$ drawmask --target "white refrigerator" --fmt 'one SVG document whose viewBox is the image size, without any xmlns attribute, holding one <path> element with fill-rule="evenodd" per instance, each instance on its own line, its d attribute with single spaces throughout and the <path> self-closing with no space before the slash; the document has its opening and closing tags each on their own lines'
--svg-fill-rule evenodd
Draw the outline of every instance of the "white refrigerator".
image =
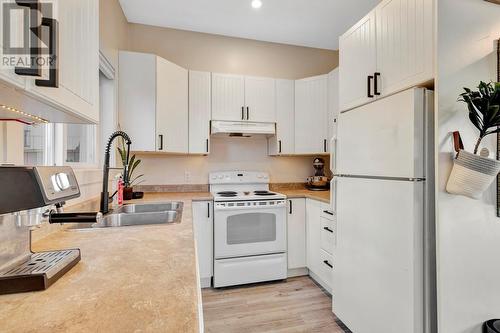
<svg viewBox="0 0 500 333">
<path fill-rule="evenodd" d="M 332 182 L 333 199 L 332 207 L 337 217 L 337 243 L 334 255 L 333 286 L 333 311 L 344 324 L 354 333 L 436 333 L 435 326 L 435 246 L 434 213 L 434 131 L 433 92 L 422 88 L 414 88 L 340 114 L 337 138 L 333 149 L 335 176 Z"/>
</svg>

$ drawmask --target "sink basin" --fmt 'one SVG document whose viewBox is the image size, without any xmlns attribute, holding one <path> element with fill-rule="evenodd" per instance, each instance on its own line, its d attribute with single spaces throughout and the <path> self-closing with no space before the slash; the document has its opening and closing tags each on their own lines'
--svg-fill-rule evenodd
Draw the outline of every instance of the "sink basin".
<svg viewBox="0 0 500 333">
<path fill-rule="evenodd" d="M 115 227 L 137 226 L 152 225 L 171 224 L 180 223 L 182 218 L 183 202 L 167 202 L 165 203 L 135 204 L 125 205 L 105 216 L 103 218 L 99 223 L 89 224 L 74 224 L 72 229 L 104 228 Z"/>
</svg>

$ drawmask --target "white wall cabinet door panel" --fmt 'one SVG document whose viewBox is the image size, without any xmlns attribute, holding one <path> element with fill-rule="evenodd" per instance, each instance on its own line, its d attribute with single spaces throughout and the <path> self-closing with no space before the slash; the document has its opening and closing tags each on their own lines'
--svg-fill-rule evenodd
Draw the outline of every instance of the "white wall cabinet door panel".
<svg viewBox="0 0 500 333">
<path fill-rule="evenodd" d="M 298 154 L 326 154 L 328 151 L 328 135 L 327 130 L 328 114 L 328 74 L 295 81 L 295 152 Z"/>
<path fill-rule="evenodd" d="M 321 211 L 321 204 L 319 201 L 308 199 L 306 199 L 306 224 L 307 246 L 307 268 L 311 271 L 318 275 L 319 275 L 322 270 L 322 266 L 320 264 L 321 236 L 321 225 L 320 221 Z"/>
<path fill-rule="evenodd" d="M 210 128 L 211 106 L 211 72 L 206 72 L 190 71 L 189 74 L 189 154 L 208 154 L 210 151 Z"/>
<path fill-rule="evenodd" d="M 59 52 L 58 56 L 59 62 L 59 88 L 37 86 L 34 80 L 27 80 L 27 88 L 31 93 L 56 107 L 70 112 L 91 122 L 98 123 L 99 119 L 99 7 L 98 0 L 66 0 L 62 1 L 53 1 L 53 8 L 54 18 L 58 20 L 59 30 L 58 46 Z M 42 70 L 44 78 L 48 77 L 48 67 Z"/>
<path fill-rule="evenodd" d="M 157 92 L 156 77 L 156 56 L 152 54 L 129 52 L 121 52 L 119 54 L 120 77 L 119 80 L 119 120 L 120 128 L 130 136 L 133 143 L 131 149 L 135 151 L 155 152 L 157 147 L 156 124 L 156 96 Z"/>
<path fill-rule="evenodd" d="M 340 110 L 344 111 L 372 101 L 376 97 L 368 97 L 373 94 L 373 80 L 371 81 L 372 87 L 368 93 L 368 76 L 372 76 L 376 71 L 377 60 L 376 55 L 376 24 L 375 11 L 372 11 L 343 35 L 339 38 L 339 54 Z"/>
<path fill-rule="evenodd" d="M 192 202 L 194 232 L 197 245 L 198 260 L 201 283 L 202 288 L 206 288 L 210 287 L 210 282 L 213 275 L 213 206 L 211 201 L 204 201 L 200 202 Z"/>
<path fill-rule="evenodd" d="M 276 80 L 269 78 L 249 77 L 245 77 L 245 92 L 246 120 L 254 122 L 276 122 Z"/>
<path fill-rule="evenodd" d="M 16 58 L 8 54 L 4 54 L 4 50 L 11 47 L 22 47 L 24 43 L 23 32 L 24 34 L 24 24 L 23 7 L 18 7 L 18 9 L 10 10 L 9 14 L 10 20 L 10 24 L 8 28 L 9 34 L 7 39 L 3 38 L 6 29 L 7 29 L 6 22 L 0 25 L 0 44 L 0 58 L 3 59 L 16 60 Z M 3 60 L 0 64 L 0 79 L 17 87 L 24 89 L 26 85 L 26 81 L 25 77 L 18 75 L 14 72 L 13 63 L 4 63 Z M 4 0 L 1 4 L 9 4 L 15 5 L 15 0 Z M 4 5 L 0 6 L 0 17 L 4 18 Z M 4 43 L 9 43 L 8 45 L 4 45 Z"/>
<path fill-rule="evenodd" d="M 212 73 L 212 120 L 240 121 L 245 119 L 245 79 L 243 76 L 224 74 L 220 74 Z"/>
<path fill-rule="evenodd" d="M 383 95 L 388 95 L 433 79 L 434 71 L 434 0 L 385 0 L 376 7 L 377 31 L 377 70 L 380 74 L 378 81 L 379 92 Z"/>
<path fill-rule="evenodd" d="M 331 150 L 331 139 L 336 136 L 337 132 L 337 122 L 339 114 L 339 72 L 338 68 L 329 73 L 328 78 L 328 123 L 327 121 L 328 145 L 327 149 L 329 153 Z"/>
<path fill-rule="evenodd" d="M 287 223 L 288 239 L 288 269 L 292 269 L 303 268 L 307 266 L 306 247 L 306 199 L 290 199 L 288 202 L 288 219 Z"/>
<path fill-rule="evenodd" d="M 295 80 L 280 80 L 282 79 L 276 81 L 276 109 L 277 113 L 276 136 L 269 139 L 269 155 L 294 154 L 295 152 Z"/>
<path fill-rule="evenodd" d="M 188 153 L 188 133 L 189 129 L 188 120 L 188 71 L 185 69 L 160 57 L 156 57 L 157 61 L 157 74 L 156 72 L 157 84 L 156 126 L 160 144 L 157 149 L 159 152 L 179 153 Z"/>
</svg>

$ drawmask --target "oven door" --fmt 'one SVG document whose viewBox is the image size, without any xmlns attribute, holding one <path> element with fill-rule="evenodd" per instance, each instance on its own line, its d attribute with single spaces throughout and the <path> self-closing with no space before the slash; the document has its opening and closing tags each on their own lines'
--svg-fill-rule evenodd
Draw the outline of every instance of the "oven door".
<svg viewBox="0 0 500 333">
<path fill-rule="evenodd" d="M 272 205 L 256 207 L 255 206 L 235 207 L 222 207 L 216 204 L 214 209 L 214 251 L 215 259 L 219 259 L 286 252 L 286 202 L 283 200 Z"/>
</svg>

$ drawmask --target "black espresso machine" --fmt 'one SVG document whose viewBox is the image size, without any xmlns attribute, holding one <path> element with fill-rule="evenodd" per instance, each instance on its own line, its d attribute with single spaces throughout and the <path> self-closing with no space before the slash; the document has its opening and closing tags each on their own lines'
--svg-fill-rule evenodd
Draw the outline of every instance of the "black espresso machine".
<svg viewBox="0 0 500 333">
<path fill-rule="evenodd" d="M 53 223 L 58 223 L 62 221 L 95 223 L 103 216 L 99 213 L 86 213 L 66 214 L 62 213 L 62 208 L 66 201 L 80 196 L 80 190 L 73 170 L 69 167 L 30 167 L 0 166 L 0 294 L 45 290 L 80 261 L 81 255 L 79 249 L 70 249 L 66 250 L 35 253 L 31 251 L 31 230 L 46 221 Z"/>
</svg>

